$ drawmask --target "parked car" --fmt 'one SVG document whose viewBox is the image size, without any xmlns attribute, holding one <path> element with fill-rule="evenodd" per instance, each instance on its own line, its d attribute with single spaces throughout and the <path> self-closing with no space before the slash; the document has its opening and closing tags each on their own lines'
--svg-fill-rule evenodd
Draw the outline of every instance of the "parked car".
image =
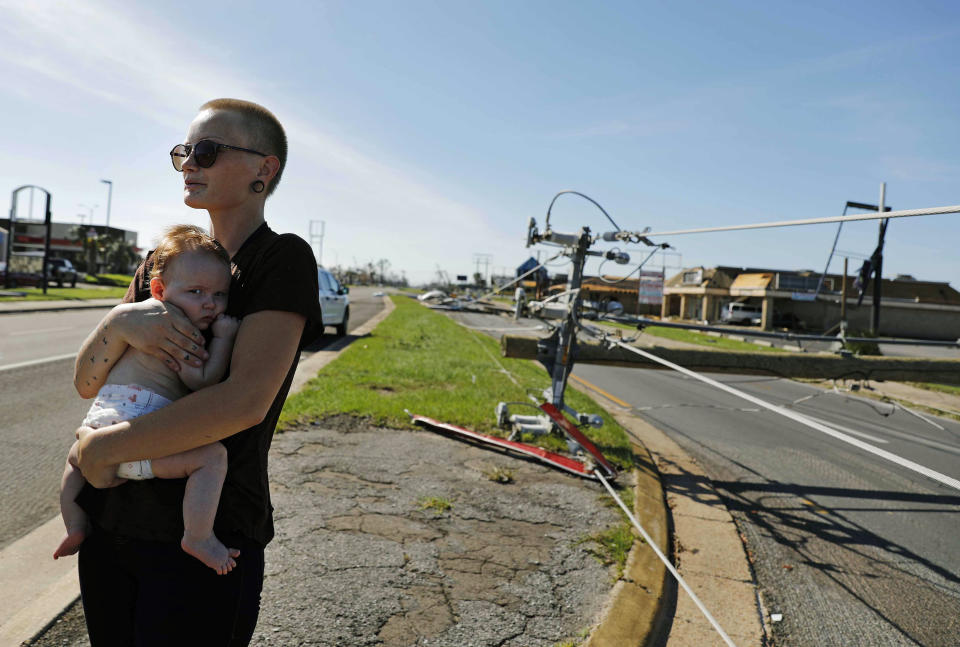
<svg viewBox="0 0 960 647">
<path fill-rule="evenodd" d="M 762 314 L 762 310 L 760 306 L 739 302 L 727 303 L 721 314 L 721 320 L 723 323 L 736 324 L 751 324 L 755 325 L 761 323 Z"/>
<path fill-rule="evenodd" d="M 50 258 L 47 263 L 48 271 L 48 282 L 55 282 L 58 287 L 62 287 L 69 282 L 70 287 L 75 287 L 77 282 L 78 274 L 70 260 L 59 258 Z"/>
<path fill-rule="evenodd" d="M 324 326 L 335 326 L 337 336 L 345 336 L 347 331 L 349 316 L 349 288 L 343 285 L 328 271 L 318 266 L 319 298 L 322 311 L 322 318 Z"/>
<path fill-rule="evenodd" d="M 43 281 L 42 270 L 42 256 L 18 254 L 16 262 L 11 264 L 10 271 L 10 287 L 42 286 Z M 50 258 L 47 263 L 47 279 L 48 285 L 54 284 L 60 287 L 67 285 L 75 288 L 78 278 L 78 273 L 72 264 L 70 260 L 59 258 Z M 7 263 L 0 263 L 0 286 L 6 285 L 7 280 L 6 273 Z"/>
</svg>

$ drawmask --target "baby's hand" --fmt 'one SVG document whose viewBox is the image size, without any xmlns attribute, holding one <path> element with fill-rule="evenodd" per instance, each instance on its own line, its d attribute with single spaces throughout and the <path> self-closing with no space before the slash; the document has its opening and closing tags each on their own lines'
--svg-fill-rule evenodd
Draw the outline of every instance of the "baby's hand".
<svg viewBox="0 0 960 647">
<path fill-rule="evenodd" d="M 214 337 L 225 339 L 233 339 L 238 331 L 240 323 L 239 319 L 221 313 L 213 322 L 211 327 Z"/>
</svg>

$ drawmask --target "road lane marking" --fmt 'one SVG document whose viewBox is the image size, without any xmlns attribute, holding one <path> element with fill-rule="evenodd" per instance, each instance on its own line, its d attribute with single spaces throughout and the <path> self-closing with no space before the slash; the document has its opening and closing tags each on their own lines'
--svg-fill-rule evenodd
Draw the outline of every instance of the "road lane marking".
<svg viewBox="0 0 960 647">
<path fill-rule="evenodd" d="M 61 355 L 38 359 L 0 366 L 0 371 L 10 370 L 32 366 L 53 362 L 76 357 L 77 353 L 70 353 Z"/>
<path fill-rule="evenodd" d="M 920 436 L 917 436 L 909 433 L 890 430 L 884 430 L 885 433 L 909 442 L 925 445 L 929 447 L 949 452 L 955 454 L 960 455 L 960 447 L 940 442 Z"/>
<path fill-rule="evenodd" d="M 936 449 L 959 455 L 960 455 L 960 447 L 919 436 L 906 432 L 888 429 L 884 429 L 880 432 L 906 441 L 924 445 Z M 883 444 L 887 444 L 891 441 L 872 436 L 868 434 L 851 429 L 847 427 L 823 420 L 807 414 L 802 414 L 807 417 L 820 423 L 841 431 Z"/>
<path fill-rule="evenodd" d="M 8 333 L 9 336 L 29 335 L 38 334 L 42 334 L 54 332 L 59 332 L 70 331 L 76 329 L 73 327 L 60 327 L 56 328 L 52 328 L 35 330 L 19 331 Z"/>
<path fill-rule="evenodd" d="M 838 431 L 782 406 L 773 404 L 674 363 L 639 348 L 613 339 L 614 344 L 628 351 L 637 354 L 731 394 L 817 430 L 827 435 L 939 482 L 960 491 L 960 480 L 946 475 L 900 456 L 866 443 L 850 435 Z M 589 327 L 583 327 L 586 331 L 599 337 L 603 334 Z"/>
<path fill-rule="evenodd" d="M 588 381 L 573 374 L 570 374 L 570 378 L 589 389 L 598 393 L 604 397 L 625 408 L 632 408 L 632 405 L 620 399 Z"/>
</svg>

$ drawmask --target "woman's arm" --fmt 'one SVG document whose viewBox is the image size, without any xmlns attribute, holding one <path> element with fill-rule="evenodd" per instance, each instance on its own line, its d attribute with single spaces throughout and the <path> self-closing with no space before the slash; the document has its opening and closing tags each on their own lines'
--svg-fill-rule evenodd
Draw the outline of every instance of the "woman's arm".
<svg viewBox="0 0 960 647">
<path fill-rule="evenodd" d="M 94 397 L 104 382 L 111 368 L 129 346 L 161 359 L 173 370 L 180 371 L 180 362 L 199 367 L 207 355 L 203 348 L 204 341 L 200 332 L 176 306 L 152 299 L 138 303 L 127 303 L 116 306 L 109 312 L 82 344 L 76 359 L 74 382 L 78 393 L 84 398 Z"/>
<path fill-rule="evenodd" d="M 296 353 L 306 321 L 305 315 L 281 311 L 262 311 L 247 316 L 243 319 L 238 332 L 231 360 L 231 373 L 227 380 L 186 396 L 151 414 L 95 430 L 84 428 L 79 431 L 78 464 L 86 479 L 96 487 L 107 487 L 115 474 L 115 465 L 122 462 L 167 456 L 220 440 L 259 423 L 266 415 L 289 370 Z"/>
</svg>

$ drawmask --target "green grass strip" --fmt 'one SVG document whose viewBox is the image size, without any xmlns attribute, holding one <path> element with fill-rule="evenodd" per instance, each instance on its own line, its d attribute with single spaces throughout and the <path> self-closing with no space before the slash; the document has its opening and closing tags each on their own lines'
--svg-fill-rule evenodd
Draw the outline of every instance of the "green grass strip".
<svg viewBox="0 0 960 647">
<path fill-rule="evenodd" d="M 909 382 L 908 384 L 915 387 L 926 390 L 945 393 L 960 396 L 960 386 L 934 383 L 929 383 Z"/>
<path fill-rule="evenodd" d="M 96 283 L 103 285 L 109 285 L 126 288 L 130 285 L 134 277 L 132 275 L 118 274 L 99 274 L 97 275 L 88 275 L 87 282 Z"/>
<path fill-rule="evenodd" d="M 670 328 L 658 326 L 647 326 L 642 332 L 654 336 L 717 349 L 745 351 L 768 352 L 788 352 L 781 348 L 769 347 L 748 342 L 730 339 L 725 337 L 719 337 L 682 329 Z M 637 330 L 635 326 L 613 322 L 602 322 L 602 324 L 633 331 Z M 732 330 L 730 334 L 738 334 Z"/>
<path fill-rule="evenodd" d="M 413 426 L 404 410 L 494 435 L 506 435 L 495 424 L 495 408 L 498 402 L 529 402 L 528 394 L 539 396 L 550 384 L 549 376 L 538 363 L 501 357 L 497 341 L 481 333 L 464 328 L 446 316 L 430 309 L 407 297 L 394 296 L 395 310 L 367 337 L 357 340 L 295 395 L 288 398 L 280 418 L 279 430 L 304 422 L 345 414 L 366 418 L 375 424 L 397 428 L 409 428 Z M 568 403 L 580 412 L 600 414 L 605 424 L 600 429 L 586 428 L 585 433 L 611 461 L 625 468 L 633 464 L 630 444 L 624 431 L 598 404 L 581 392 L 568 388 L 565 395 Z M 565 450 L 566 442 L 557 435 L 523 439 L 554 450 Z M 514 411 L 536 413 L 533 408 L 517 407 Z"/>
<path fill-rule="evenodd" d="M 0 302 L 68 300 L 81 300 L 115 298 L 119 300 L 126 294 L 126 287 L 90 288 L 54 288 L 48 287 L 46 296 L 44 295 L 41 288 L 32 287 L 10 289 L 10 292 L 22 293 L 22 295 L 14 296 L 0 296 Z"/>
</svg>

